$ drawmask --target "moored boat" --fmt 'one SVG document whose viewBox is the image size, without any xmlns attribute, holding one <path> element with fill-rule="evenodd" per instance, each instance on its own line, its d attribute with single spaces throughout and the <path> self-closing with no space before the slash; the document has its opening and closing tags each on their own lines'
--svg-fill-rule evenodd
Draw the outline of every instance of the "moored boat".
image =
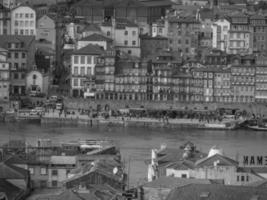
<svg viewBox="0 0 267 200">
<path fill-rule="evenodd" d="M 255 125 L 253 126 L 249 125 L 246 127 L 252 130 L 259 131 L 267 131 L 267 126 L 261 126 Z"/>
</svg>

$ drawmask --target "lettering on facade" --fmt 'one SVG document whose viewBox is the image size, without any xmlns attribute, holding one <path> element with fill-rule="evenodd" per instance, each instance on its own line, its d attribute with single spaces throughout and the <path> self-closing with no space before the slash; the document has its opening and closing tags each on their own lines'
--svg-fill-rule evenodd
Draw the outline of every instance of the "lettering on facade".
<svg viewBox="0 0 267 200">
<path fill-rule="evenodd" d="M 254 165 L 255 167 L 255 165 L 260 166 L 267 166 L 267 156 L 243 156 L 243 165 L 246 166 Z"/>
</svg>

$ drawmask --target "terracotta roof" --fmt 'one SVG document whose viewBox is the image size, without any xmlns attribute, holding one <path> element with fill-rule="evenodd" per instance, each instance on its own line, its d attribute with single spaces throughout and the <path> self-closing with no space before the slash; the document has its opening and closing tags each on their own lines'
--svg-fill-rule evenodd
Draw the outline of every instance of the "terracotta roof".
<svg viewBox="0 0 267 200">
<path fill-rule="evenodd" d="M 74 55 L 100 55 L 104 52 L 103 48 L 98 45 L 88 44 L 88 45 L 82 48 L 77 50 L 72 53 Z"/>
<path fill-rule="evenodd" d="M 166 199 L 167 200 L 202 200 L 200 199 L 207 200 L 260 200 L 267 199 L 267 192 L 265 187 L 265 189 L 261 189 L 253 187 L 237 186 L 233 186 L 217 184 L 191 184 L 183 187 L 177 188 L 170 192 L 170 193 Z"/>
<path fill-rule="evenodd" d="M 91 31 L 100 32 L 101 32 L 101 31 L 100 27 L 96 24 L 88 24 L 88 26 L 87 24 L 81 32 Z"/>
<path fill-rule="evenodd" d="M 211 183 L 210 180 L 206 179 L 194 179 L 180 178 L 168 176 L 162 176 L 164 177 L 159 177 L 159 178 L 151 182 L 146 183 L 142 186 L 144 187 L 151 188 L 166 188 L 171 189 L 185 186 L 193 183 L 202 184 L 209 184 Z"/>
<path fill-rule="evenodd" d="M 5 193 L 8 199 L 8 200 L 12 200 L 21 199 L 21 198 L 24 193 L 25 192 L 21 189 L 12 184 L 7 181 L 3 179 L 0 179 L 0 191 Z"/>
<path fill-rule="evenodd" d="M 220 161 L 220 162 L 216 164 L 219 166 L 238 166 L 238 162 L 232 159 L 225 156 L 223 156 L 219 154 L 216 154 L 210 157 L 207 157 L 200 160 L 199 160 L 195 163 L 196 167 L 197 167 L 214 166 L 214 162 L 216 161 Z"/>
<path fill-rule="evenodd" d="M 194 169 L 195 167 L 194 162 L 193 162 L 189 160 L 183 160 L 179 161 L 172 163 L 167 166 L 167 168 L 179 170 L 183 170 Z"/>
<path fill-rule="evenodd" d="M 24 169 L 2 162 L 1 164 L 0 162 L 0 179 L 25 179 L 28 175 L 28 171 Z"/>
<path fill-rule="evenodd" d="M 110 42 L 113 40 L 111 39 L 106 37 L 100 34 L 95 33 L 91 35 L 83 38 L 79 41 L 103 41 Z"/>
<path fill-rule="evenodd" d="M 33 42 L 35 41 L 35 37 L 33 36 L 14 35 L 0 35 L 0 46 L 4 48 L 8 49 L 8 43 L 22 43 L 23 41 L 24 45 L 24 48 L 21 48 L 27 50 L 30 46 L 32 43 Z"/>
<path fill-rule="evenodd" d="M 75 165 L 76 163 L 76 157 L 74 156 L 51 156 L 51 161 L 50 159 L 51 164 L 58 165 Z"/>
</svg>

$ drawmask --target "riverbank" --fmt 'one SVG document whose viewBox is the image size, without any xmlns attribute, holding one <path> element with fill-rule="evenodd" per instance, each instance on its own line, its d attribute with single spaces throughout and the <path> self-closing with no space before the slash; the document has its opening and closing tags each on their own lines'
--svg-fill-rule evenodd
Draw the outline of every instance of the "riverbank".
<svg viewBox="0 0 267 200">
<path fill-rule="evenodd" d="M 145 118 L 123 117 L 114 117 L 104 118 L 102 117 L 92 118 L 86 115 L 76 115 L 78 114 L 70 115 L 58 115 L 60 114 L 55 112 L 53 113 L 46 113 L 42 116 L 41 121 L 41 125 L 48 125 L 53 124 L 57 125 L 78 126 L 90 126 L 88 127 L 97 126 L 113 126 L 136 127 L 155 127 L 178 128 L 186 128 L 209 129 L 222 129 L 229 130 L 237 128 L 238 124 L 241 120 L 225 120 L 221 122 L 217 121 L 208 122 L 202 121 L 197 120 L 199 119 L 165 119 Z"/>
</svg>

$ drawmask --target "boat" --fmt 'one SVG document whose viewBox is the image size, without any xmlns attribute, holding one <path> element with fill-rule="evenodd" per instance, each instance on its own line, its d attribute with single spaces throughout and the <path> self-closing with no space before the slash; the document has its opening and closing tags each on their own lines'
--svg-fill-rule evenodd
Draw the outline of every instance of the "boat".
<svg viewBox="0 0 267 200">
<path fill-rule="evenodd" d="M 252 130 L 259 131 L 267 131 L 267 126 L 261 126 L 257 125 L 251 126 L 253 125 L 249 125 L 246 127 Z"/>
<path fill-rule="evenodd" d="M 236 128 L 237 128 L 237 124 L 233 122 L 230 122 L 226 123 L 205 123 L 204 126 L 205 128 L 210 129 L 217 129 L 228 130 L 232 130 Z"/>
</svg>

